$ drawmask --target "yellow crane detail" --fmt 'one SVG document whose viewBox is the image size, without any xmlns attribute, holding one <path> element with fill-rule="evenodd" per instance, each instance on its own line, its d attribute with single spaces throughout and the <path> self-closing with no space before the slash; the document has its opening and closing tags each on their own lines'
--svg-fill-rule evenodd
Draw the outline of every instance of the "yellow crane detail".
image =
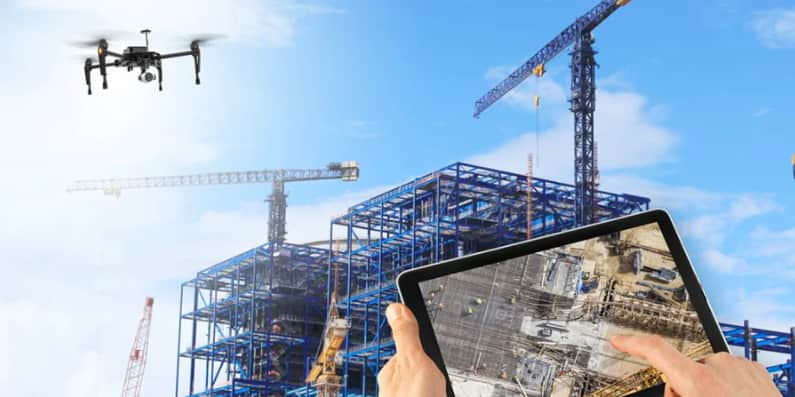
<svg viewBox="0 0 795 397">
<path fill-rule="evenodd" d="M 637 371 L 607 386 L 590 393 L 585 397 L 621 397 L 664 383 L 663 374 L 652 366 L 638 371 Z M 695 359 L 700 358 L 713 351 L 709 341 L 704 341 L 690 347 L 685 353 L 687 357 Z"/>
<path fill-rule="evenodd" d="M 314 386 L 317 390 L 318 397 L 337 397 L 343 385 L 343 378 L 336 373 L 336 356 L 344 341 L 350 328 L 347 318 L 339 317 L 337 309 L 337 300 L 336 285 L 337 273 L 335 268 L 335 282 L 328 311 L 328 319 L 324 333 L 323 347 L 316 361 L 310 371 L 306 379 L 306 383 Z"/>
</svg>

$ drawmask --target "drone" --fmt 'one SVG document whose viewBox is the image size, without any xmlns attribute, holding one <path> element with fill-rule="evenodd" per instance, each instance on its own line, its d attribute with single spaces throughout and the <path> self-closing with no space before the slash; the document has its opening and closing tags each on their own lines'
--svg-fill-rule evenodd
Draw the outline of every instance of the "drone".
<svg viewBox="0 0 795 397">
<path fill-rule="evenodd" d="M 200 84 L 199 76 L 201 59 L 200 44 L 219 37 L 212 35 L 195 38 L 190 42 L 190 50 L 164 54 L 149 50 L 149 35 L 152 30 L 144 29 L 139 32 L 145 36 L 145 46 L 129 46 L 120 53 L 109 50 L 109 44 L 107 39 L 103 37 L 96 40 L 78 43 L 79 45 L 96 46 L 98 59 L 86 58 L 84 65 L 85 80 L 88 88 L 88 95 L 92 95 L 91 82 L 91 71 L 98 68 L 102 77 L 102 89 L 108 89 L 107 68 L 112 67 L 126 68 L 128 72 L 135 70 L 141 70 L 137 79 L 143 83 L 150 83 L 157 79 L 159 91 L 162 91 L 163 70 L 162 63 L 164 59 L 188 56 L 192 56 L 194 61 L 195 81 L 196 86 Z M 150 68 L 157 69 L 155 74 Z"/>
</svg>

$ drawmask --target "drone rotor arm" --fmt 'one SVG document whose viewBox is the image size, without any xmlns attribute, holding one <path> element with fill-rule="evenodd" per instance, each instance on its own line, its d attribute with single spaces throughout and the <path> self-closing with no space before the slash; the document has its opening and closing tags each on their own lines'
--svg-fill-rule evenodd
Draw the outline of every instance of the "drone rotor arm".
<svg viewBox="0 0 795 397">
<path fill-rule="evenodd" d="M 159 59 L 163 59 L 179 57 L 193 55 L 193 51 L 181 51 L 183 52 L 178 52 L 167 54 L 163 54 L 158 56 Z"/>
<path fill-rule="evenodd" d="M 108 56 L 111 56 L 117 58 L 123 58 L 123 55 L 112 51 L 107 50 L 106 49 L 104 53 Z"/>
</svg>

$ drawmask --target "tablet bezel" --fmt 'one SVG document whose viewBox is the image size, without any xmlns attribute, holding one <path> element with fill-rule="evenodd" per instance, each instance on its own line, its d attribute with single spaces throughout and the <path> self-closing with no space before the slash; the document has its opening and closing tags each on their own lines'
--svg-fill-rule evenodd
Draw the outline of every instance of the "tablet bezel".
<svg viewBox="0 0 795 397">
<path fill-rule="evenodd" d="M 700 282 L 670 216 L 666 211 L 657 209 L 623 217 L 579 228 L 480 252 L 408 270 L 399 274 L 396 281 L 402 301 L 411 309 L 418 321 L 422 345 L 425 351 L 445 375 L 447 386 L 447 396 L 454 397 L 450 381 L 419 287 L 420 282 L 429 280 L 531 254 L 637 227 L 654 223 L 658 224 L 688 293 L 691 301 L 714 352 L 729 352 L 728 346 L 712 309 L 707 300 Z M 633 397 L 650 396 L 662 396 L 665 385 L 659 385 L 634 394 Z"/>
</svg>

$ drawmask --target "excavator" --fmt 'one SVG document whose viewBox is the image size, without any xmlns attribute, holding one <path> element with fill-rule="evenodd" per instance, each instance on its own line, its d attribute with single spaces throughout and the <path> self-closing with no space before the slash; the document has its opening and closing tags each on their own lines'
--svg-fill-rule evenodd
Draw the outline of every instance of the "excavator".
<svg viewBox="0 0 795 397">
<path fill-rule="evenodd" d="M 335 267 L 334 276 L 334 285 L 331 296 L 328 312 L 328 318 L 324 333 L 324 337 L 322 349 L 316 361 L 310 371 L 306 379 L 306 383 L 316 388 L 318 397 L 337 397 L 343 385 L 343 380 L 341 376 L 336 373 L 336 356 L 340 349 L 346 337 L 350 327 L 347 318 L 339 316 L 337 308 L 337 270 Z"/>
</svg>

